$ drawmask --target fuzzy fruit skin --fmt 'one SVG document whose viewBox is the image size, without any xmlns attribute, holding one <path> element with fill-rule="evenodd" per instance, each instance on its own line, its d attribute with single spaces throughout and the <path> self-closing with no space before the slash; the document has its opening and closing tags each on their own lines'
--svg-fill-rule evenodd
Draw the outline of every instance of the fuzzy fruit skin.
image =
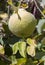
<svg viewBox="0 0 45 65">
<path fill-rule="evenodd" d="M 35 29 L 35 27 L 37 23 L 37 21 L 35 18 L 32 14 L 23 9 L 20 9 L 18 10 L 18 14 L 17 13 L 13 14 L 10 16 L 9 23 L 8 23 L 8 26 L 10 30 L 15 35 L 19 37 L 27 37 L 30 36 L 34 32 Z M 19 14 L 19 16 L 18 15 Z M 19 17 L 20 16 L 20 18 Z M 20 19 L 21 18 L 21 19 Z"/>
</svg>

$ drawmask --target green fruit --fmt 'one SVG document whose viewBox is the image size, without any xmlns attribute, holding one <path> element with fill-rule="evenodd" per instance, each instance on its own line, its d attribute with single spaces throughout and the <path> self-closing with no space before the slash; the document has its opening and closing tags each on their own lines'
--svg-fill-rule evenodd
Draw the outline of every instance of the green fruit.
<svg viewBox="0 0 45 65">
<path fill-rule="evenodd" d="M 19 9 L 18 12 L 18 14 L 16 13 L 11 16 L 10 17 L 8 25 L 11 32 L 15 35 L 19 37 L 28 37 L 29 36 L 34 32 L 36 24 L 37 24 L 37 21 L 34 16 L 30 13 L 23 9 Z"/>
</svg>

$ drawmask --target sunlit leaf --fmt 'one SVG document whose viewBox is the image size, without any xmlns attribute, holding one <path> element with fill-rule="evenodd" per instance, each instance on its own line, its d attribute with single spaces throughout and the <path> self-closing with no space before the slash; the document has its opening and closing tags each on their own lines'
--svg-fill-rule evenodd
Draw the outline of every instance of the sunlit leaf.
<svg viewBox="0 0 45 65">
<path fill-rule="evenodd" d="M 17 60 L 15 56 L 10 56 L 9 59 L 10 59 L 12 63 L 9 65 L 13 65 L 17 64 Z"/>
<path fill-rule="evenodd" d="M 12 46 L 13 54 L 16 54 L 18 50 L 18 42 L 16 43 Z"/>
<path fill-rule="evenodd" d="M 20 55 L 21 53 L 21 56 L 26 57 L 26 42 L 20 41 L 18 44 L 19 50 Z"/>
<path fill-rule="evenodd" d="M 21 58 L 17 60 L 17 62 L 18 60 L 17 65 L 24 65 L 25 64 L 27 59 L 25 58 Z"/>
<path fill-rule="evenodd" d="M 1 15 L 0 13 L 0 16 L 3 20 L 4 19 L 8 18 L 8 14 L 6 13 L 2 13 Z"/>
<path fill-rule="evenodd" d="M 31 46 L 37 47 L 36 42 L 34 39 L 28 38 L 27 39 L 27 43 Z"/>
<path fill-rule="evenodd" d="M 28 56 L 29 55 L 33 57 L 35 56 L 35 47 L 33 46 L 28 46 L 27 49 Z"/>
<path fill-rule="evenodd" d="M 12 0 L 8 0 L 8 2 L 7 0 L 8 4 L 12 5 Z"/>
<path fill-rule="evenodd" d="M 37 32 L 40 34 L 43 32 L 41 31 L 45 31 L 45 19 L 40 19 L 38 24 L 37 27 Z"/>
<path fill-rule="evenodd" d="M 29 56 L 30 54 L 33 58 L 35 55 L 35 48 L 37 47 L 36 42 L 34 39 L 29 38 L 28 37 L 27 42 L 29 45 L 27 48 L 27 52 Z"/>
</svg>

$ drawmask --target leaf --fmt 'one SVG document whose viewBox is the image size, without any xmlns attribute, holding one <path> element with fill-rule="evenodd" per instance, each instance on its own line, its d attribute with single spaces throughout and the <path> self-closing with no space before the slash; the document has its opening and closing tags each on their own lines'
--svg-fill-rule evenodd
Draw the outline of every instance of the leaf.
<svg viewBox="0 0 45 65">
<path fill-rule="evenodd" d="M 38 50 L 42 50 L 41 49 L 42 44 L 40 43 L 39 42 L 37 46 Z"/>
<path fill-rule="evenodd" d="M 45 65 L 45 57 L 44 55 L 41 59 L 41 61 L 44 61 L 44 65 Z"/>
<path fill-rule="evenodd" d="M 28 58 L 26 64 L 24 65 L 36 65 L 36 63 L 32 63 L 35 61 L 30 58 Z"/>
<path fill-rule="evenodd" d="M 28 37 L 27 42 L 29 45 L 27 48 L 27 52 L 29 56 L 30 54 L 33 58 L 35 55 L 35 48 L 37 47 L 36 42 L 34 39 L 29 38 Z"/>
<path fill-rule="evenodd" d="M 22 2 L 21 7 L 25 9 L 28 8 L 28 4 L 27 3 L 23 3 Z"/>
<path fill-rule="evenodd" d="M 45 61 L 45 55 L 40 59 L 43 61 Z"/>
<path fill-rule="evenodd" d="M 8 25 L 4 24 L 3 23 L 3 28 L 5 32 L 5 33 L 9 35 L 10 33 L 10 29 L 9 31 Z"/>
<path fill-rule="evenodd" d="M 3 46 L 4 43 L 2 35 L 0 35 L 0 42 Z"/>
<path fill-rule="evenodd" d="M 18 42 L 16 43 L 12 46 L 13 54 L 16 54 L 18 50 Z"/>
<path fill-rule="evenodd" d="M 24 65 L 25 64 L 27 59 L 25 58 L 21 58 L 17 60 L 17 65 Z"/>
<path fill-rule="evenodd" d="M 5 20 L 6 19 L 8 18 L 8 14 L 6 13 L 2 13 L 1 15 L 0 13 L 0 17 Z"/>
<path fill-rule="evenodd" d="M 15 56 L 13 55 L 8 58 L 13 62 L 9 65 L 13 65 L 17 64 L 17 60 Z"/>
<path fill-rule="evenodd" d="M 44 53 L 45 51 L 45 45 L 42 45 L 41 51 L 42 50 Z"/>
<path fill-rule="evenodd" d="M 27 40 L 27 44 L 31 45 L 29 46 L 34 45 L 32 46 L 37 47 L 36 42 L 34 39 L 28 38 Z"/>
<path fill-rule="evenodd" d="M 45 52 L 39 51 L 38 51 L 35 56 L 35 58 L 39 60 L 40 59 L 45 55 Z"/>
<path fill-rule="evenodd" d="M 45 44 L 45 36 L 41 41 L 42 44 Z"/>
<path fill-rule="evenodd" d="M 26 42 L 21 41 L 18 43 L 19 53 L 22 55 L 20 56 L 26 57 Z"/>
<path fill-rule="evenodd" d="M 0 54 L 4 54 L 5 53 L 4 48 L 1 44 L 0 46 Z"/>
<path fill-rule="evenodd" d="M 8 4 L 12 5 L 12 0 L 8 0 L 8 2 L 7 0 Z"/>
<path fill-rule="evenodd" d="M 35 56 L 35 47 L 33 46 L 28 46 L 27 49 L 28 56 L 29 55 L 33 57 Z"/>
<path fill-rule="evenodd" d="M 44 9 L 45 4 L 45 0 L 41 0 L 40 4 Z"/>
<path fill-rule="evenodd" d="M 42 31 L 45 31 L 45 19 L 40 19 L 38 24 L 37 27 L 37 32 L 40 34 L 42 34 Z"/>
<path fill-rule="evenodd" d="M 44 64 L 45 65 L 45 61 Z"/>
</svg>

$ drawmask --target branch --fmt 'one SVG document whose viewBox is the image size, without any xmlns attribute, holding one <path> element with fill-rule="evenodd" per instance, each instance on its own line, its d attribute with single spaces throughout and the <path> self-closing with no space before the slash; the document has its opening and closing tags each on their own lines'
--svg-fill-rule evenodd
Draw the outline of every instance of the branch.
<svg viewBox="0 0 45 65">
<path fill-rule="evenodd" d="M 36 0 L 34 0 L 34 2 L 37 8 L 40 12 L 45 19 L 45 16 L 40 9 L 37 4 Z"/>
</svg>

